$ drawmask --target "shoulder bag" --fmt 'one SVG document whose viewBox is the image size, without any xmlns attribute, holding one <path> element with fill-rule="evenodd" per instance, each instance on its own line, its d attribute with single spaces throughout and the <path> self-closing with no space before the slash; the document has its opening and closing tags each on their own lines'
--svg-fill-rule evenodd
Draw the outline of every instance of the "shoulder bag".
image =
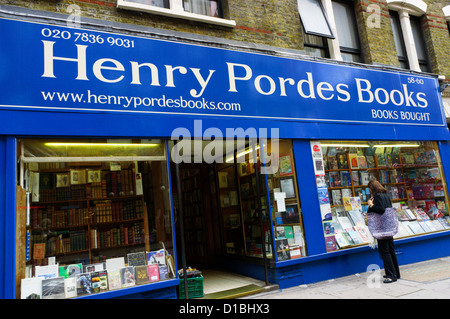
<svg viewBox="0 0 450 319">
<path fill-rule="evenodd" d="M 367 225 L 371 233 L 374 238 L 379 239 L 392 238 L 397 234 L 398 230 L 398 217 L 396 211 L 396 209 L 392 207 L 388 207 L 383 214 L 379 214 L 371 212 L 367 212 Z"/>
</svg>

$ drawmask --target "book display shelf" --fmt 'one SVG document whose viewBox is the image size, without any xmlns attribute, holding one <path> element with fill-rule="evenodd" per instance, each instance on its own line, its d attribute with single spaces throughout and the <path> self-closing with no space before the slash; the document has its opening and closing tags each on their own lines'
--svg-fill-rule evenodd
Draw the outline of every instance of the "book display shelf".
<svg viewBox="0 0 450 319">
<path fill-rule="evenodd" d="M 306 247 L 304 237 L 304 232 L 301 206 L 298 192 L 296 168 L 294 164 L 294 160 L 291 140 L 280 140 L 277 146 L 277 150 L 270 142 L 267 147 L 269 153 L 273 160 L 274 156 L 278 156 L 279 165 L 275 173 L 268 172 L 267 177 L 269 191 L 271 203 L 272 219 L 275 235 L 275 247 L 278 261 L 294 259 L 306 256 Z"/>
<path fill-rule="evenodd" d="M 327 252 L 369 243 L 368 230 L 364 223 L 363 214 L 367 213 L 367 201 L 371 196 L 368 186 L 369 180 L 376 179 L 385 187 L 392 200 L 394 206 L 397 210 L 399 221 L 399 231 L 395 238 L 419 235 L 432 232 L 450 229 L 450 224 L 446 183 L 442 173 L 442 167 L 436 142 L 399 143 L 365 142 L 342 143 L 334 142 L 321 142 L 322 163 L 323 169 L 322 174 L 316 173 Z M 315 160 L 320 163 L 320 158 Z"/>
<path fill-rule="evenodd" d="M 18 185 L 18 229 L 23 228 L 24 237 L 18 237 L 17 298 L 32 298 L 53 299 L 78 297 L 161 281 L 175 276 L 172 254 L 166 248 L 172 246 L 170 233 L 156 223 L 156 211 L 163 211 L 165 193 L 152 185 L 164 185 L 164 166 L 161 161 L 145 161 L 119 160 L 127 157 L 115 156 L 113 161 L 108 161 L 104 153 L 102 161 L 88 161 L 89 157 L 78 162 L 73 159 L 46 160 L 22 163 L 21 174 L 25 180 L 23 188 Z"/>
<path fill-rule="evenodd" d="M 191 262 L 203 262 L 205 258 L 205 241 L 204 230 L 203 207 L 201 187 L 201 182 L 200 169 L 196 168 L 184 168 L 180 170 L 184 215 L 185 248 L 187 254 L 192 257 Z"/>
</svg>

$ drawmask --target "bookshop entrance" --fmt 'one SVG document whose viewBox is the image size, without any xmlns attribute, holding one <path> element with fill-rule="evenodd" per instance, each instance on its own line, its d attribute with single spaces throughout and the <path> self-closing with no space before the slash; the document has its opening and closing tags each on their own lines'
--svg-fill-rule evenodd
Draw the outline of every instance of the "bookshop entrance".
<svg viewBox="0 0 450 319">
<path fill-rule="evenodd" d="M 205 297 L 209 297 L 207 292 L 220 290 L 219 285 L 223 285 L 222 289 L 226 290 L 235 285 L 255 284 L 260 288 L 265 286 L 265 281 L 248 278 L 232 273 L 224 266 L 246 260 L 262 265 L 272 257 L 270 217 L 268 207 L 265 175 L 257 174 L 255 162 L 259 164 L 258 155 L 252 155 L 252 146 L 247 143 L 240 148 L 236 147 L 226 155 L 225 149 L 216 161 L 208 162 L 195 156 L 187 157 L 188 147 L 195 148 L 194 143 L 201 143 L 202 154 L 212 141 L 196 141 L 183 144 L 171 144 L 171 173 L 175 218 L 176 236 L 178 256 L 178 269 L 182 269 L 183 259 L 187 268 L 194 268 L 200 271 L 204 277 Z M 176 155 L 184 159 L 176 164 Z M 254 144 L 253 148 L 255 152 L 259 147 Z M 218 276 L 225 280 L 218 281 Z M 178 154 L 173 154 L 178 149 Z M 215 154 L 221 153 L 216 150 Z"/>
</svg>

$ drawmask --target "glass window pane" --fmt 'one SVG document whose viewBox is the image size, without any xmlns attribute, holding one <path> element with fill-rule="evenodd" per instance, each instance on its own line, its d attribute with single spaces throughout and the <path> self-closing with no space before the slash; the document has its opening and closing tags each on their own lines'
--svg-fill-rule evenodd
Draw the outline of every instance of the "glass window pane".
<svg viewBox="0 0 450 319">
<path fill-rule="evenodd" d="M 343 61 L 352 62 L 360 62 L 360 58 L 359 54 L 354 54 L 341 52 L 341 55 L 343 59 Z"/>
<path fill-rule="evenodd" d="M 415 45 L 416 47 L 418 58 L 420 60 L 427 60 L 427 56 L 426 51 L 424 39 L 420 21 L 420 19 L 414 17 L 410 17 L 411 26 Z"/>
<path fill-rule="evenodd" d="M 438 147 L 436 142 L 414 142 L 410 141 L 400 142 L 374 141 L 322 141 L 313 143 L 317 145 L 314 150 L 320 150 L 314 158 L 316 167 L 323 167 L 323 179 L 317 179 L 318 190 L 327 252 L 368 244 L 369 240 L 369 231 L 364 221 L 364 215 L 367 211 L 367 201 L 372 195 L 368 187 L 369 180 L 377 180 L 381 183 L 388 193 L 397 212 L 399 223 L 399 231 L 394 238 L 401 238 L 450 229 L 449 205 L 448 192 Z M 322 163 L 318 166 L 317 161 Z"/>
<path fill-rule="evenodd" d="M 352 7 L 348 4 L 334 1 L 332 2 L 338 37 L 340 46 L 348 48 L 359 49 L 359 41 L 357 33 L 357 27 L 355 23 L 354 15 Z"/>
<path fill-rule="evenodd" d="M 24 252 L 16 261 L 21 265 L 19 285 L 23 298 L 68 298 L 165 280 L 176 276 L 176 269 L 173 262 L 174 250 L 172 228 L 172 213 L 166 157 L 150 160 L 130 160 L 123 154 L 124 150 L 112 149 L 101 140 L 79 140 L 76 145 L 64 140 L 25 140 L 19 141 L 18 149 L 26 151 L 29 159 L 34 153 L 34 161 L 22 161 L 21 173 L 23 189 L 17 195 L 18 208 L 17 215 L 18 227 L 24 227 Z M 60 156 L 91 156 L 95 156 L 76 162 L 63 160 L 74 158 Z M 48 143 L 65 143 L 64 151 L 54 150 Z M 140 153 L 134 149 L 128 149 L 124 152 Z M 164 148 L 166 142 L 160 141 L 159 148 Z M 116 144 L 122 144 L 123 140 L 115 140 Z M 93 144 L 90 149 L 86 144 Z M 98 158 L 101 153 L 102 161 Z M 145 144 L 140 144 L 145 149 Z"/>
<path fill-rule="evenodd" d="M 184 10 L 190 12 L 208 16 L 219 17 L 220 17 L 220 9 L 218 3 L 218 1 L 210 0 L 185 0 L 183 1 L 184 5 Z"/>
<path fill-rule="evenodd" d="M 168 8 L 169 8 L 169 0 L 125 0 L 128 2 L 132 2 L 137 3 L 150 5 L 159 7 Z"/>
<path fill-rule="evenodd" d="M 297 0 L 299 13 L 305 32 L 326 37 L 334 38 L 334 37 L 329 26 L 327 18 L 319 0 Z"/>
<path fill-rule="evenodd" d="M 390 12 L 391 20 L 391 24 L 393 32 L 395 45 L 398 57 L 399 56 L 406 57 L 406 53 L 404 49 L 403 39 L 401 30 L 400 26 L 400 22 L 397 14 L 392 12 Z"/>
</svg>

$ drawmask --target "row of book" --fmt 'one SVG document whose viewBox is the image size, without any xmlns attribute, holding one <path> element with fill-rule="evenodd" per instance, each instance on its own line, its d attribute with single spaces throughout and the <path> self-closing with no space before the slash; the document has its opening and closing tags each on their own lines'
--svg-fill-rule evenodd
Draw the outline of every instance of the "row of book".
<svg viewBox="0 0 450 319">
<path fill-rule="evenodd" d="M 99 229 L 68 231 L 69 230 L 57 231 L 47 234 L 31 234 L 31 244 L 33 248 L 33 259 L 42 259 L 47 256 L 83 251 L 89 249 L 103 248 L 128 245 L 140 244 L 144 242 L 144 230 L 143 221 L 129 226 L 120 225 L 122 226 L 106 230 L 97 230 Z M 43 253 L 36 253 L 41 250 Z"/>
<path fill-rule="evenodd" d="M 70 231 L 67 230 L 63 231 L 53 232 L 50 234 L 31 234 L 31 244 L 33 248 L 33 259 L 41 259 L 47 256 L 87 250 L 89 246 L 88 231 L 84 230 Z"/>
<path fill-rule="evenodd" d="M 434 150 L 428 150 L 424 148 L 420 148 L 406 152 L 404 151 L 400 152 L 400 147 L 355 148 L 357 147 L 343 148 L 330 147 L 323 152 L 324 165 L 325 169 L 333 170 L 340 169 L 359 169 L 379 167 L 394 167 L 400 165 L 429 165 L 437 163 L 436 155 Z"/>
<path fill-rule="evenodd" d="M 323 220 L 323 226 L 327 251 L 332 251 L 348 247 L 354 245 L 368 243 L 369 239 L 369 231 L 364 222 L 362 213 L 356 209 L 352 211 L 342 212 L 328 220 Z M 409 209 L 407 206 L 401 208 L 397 207 L 397 213 L 399 221 L 399 230 L 394 238 L 416 235 L 430 232 L 450 229 L 450 218 L 442 214 L 435 208 L 426 213 L 422 208 Z"/>
<path fill-rule="evenodd" d="M 134 169 L 126 169 L 115 171 L 94 171 L 83 169 L 78 170 L 70 170 L 70 173 L 60 173 L 42 172 L 33 174 L 34 178 L 39 178 L 39 183 L 34 183 L 32 191 L 33 194 L 39 194 L 39 196 L 33 195 L 33 202 L 48 202 L 87 199 L 99 199 L 113 197 L 129 196 L 137 194 L 137 183 Z M 90 172 L 93 172 L 92 176 L 96 176 L 94 180 L 86 179 L 86 174 L 91 175 Z M 140 179 L 138 182 L 140 189 Z M 75 180 L 74 176 L 77 176 Z"/>
<path fill-rule="evenodd" d="M 143 208 L 143 203 L 142 198 L 134 201 L 122 201 L 118 202 L 104 201 L 94 202 L 95 207 L 87 208 L 81 208 L 77 205 L 69 206 L 63 206 L 56 210 L 55 206 L 49 206 L 45 210 L 37 207 L 31 210 L 30 221 L 31 228 L 34 230 L 50 228 L 58 228 L 72 226 L 80 226 L 89 224 L 111 222 L 117 222 L 136 219 L 140 219 L 144 217 Z"/>
<path fill-rule="evenodd" d="M 276 226 L 276 237 L 275 242 L 277 257 L 278 261 L 293 259 L 302 257 L 302 249 L 305 245 L 300 225 L 294 225 L 292 226 Z"/>
<path fill-rule="evenodd" d="M 144 242 L 143 232 L 144 233 L 143 223 L 135 223 L 131 226 L 122 226 L 113 228 L 108 230 L 92 229 L 90 230 L 91 234 L 91 249 L 115 247 L 118 246 L 139 244 Z"/>
<path fill-rule="evenodd" d="M 35 266 L 33 277 L 21 279 L 21 299 L 57 299 L 70 298 L 124 288 L 143 284 L 147 284 L 167 279 L 173 275 L 173 270 L 166 262 L 164 249 L 152 252 L 141 252 L 128 254 L 128 264 L 125 264 L 124 257 L 106 259 L 106 262 L 94 264 L 73 264 L 62 266 L 57 264 L 44 266 Z"/>
</svg>

